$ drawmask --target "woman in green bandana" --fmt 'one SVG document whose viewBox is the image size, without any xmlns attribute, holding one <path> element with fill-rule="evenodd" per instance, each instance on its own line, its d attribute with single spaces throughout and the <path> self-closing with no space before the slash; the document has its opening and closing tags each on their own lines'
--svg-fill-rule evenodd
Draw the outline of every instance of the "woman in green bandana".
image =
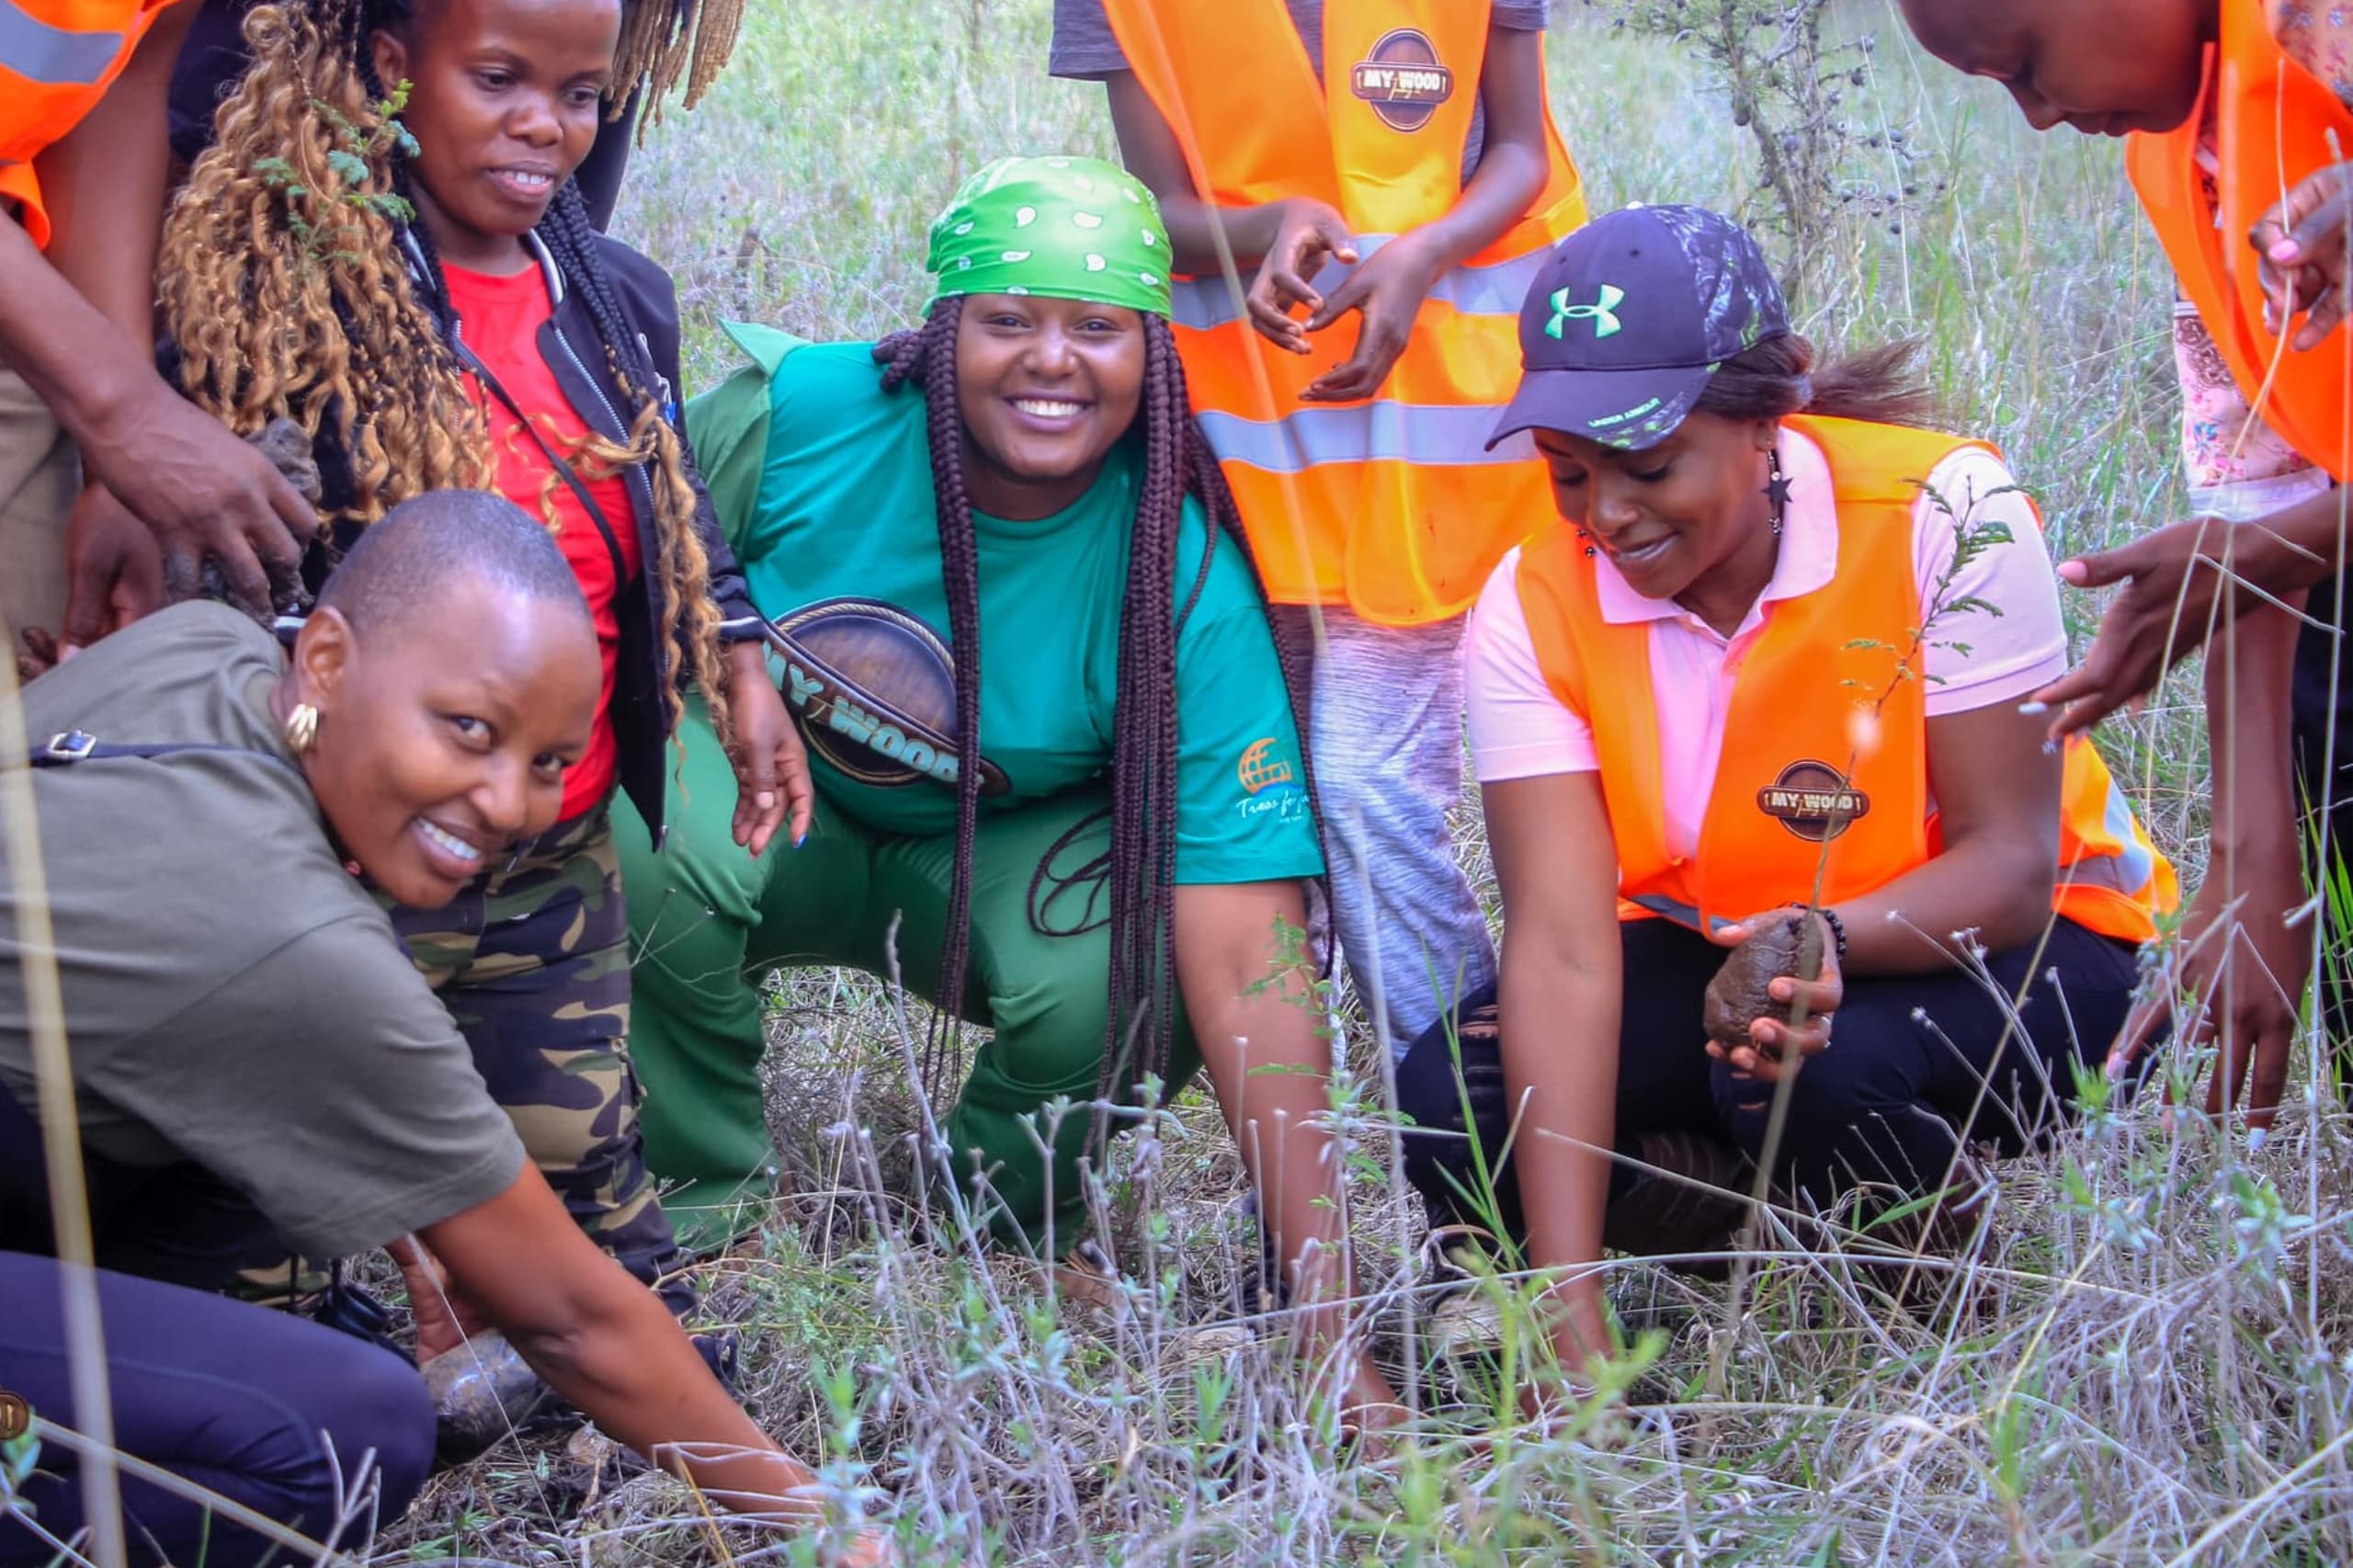
<svg viewBox="0 0 2353 1568">
<path fill-rule="evenodd" d="M 756 978 L 779 964 L 899 968 L 911 989 L 993 1031 L 942 1123 L 934 1162 L 1001 1238 L 1065 1258 L 1086 1222 L 1078 1162 L 1100 1132 L 1089 1104 L 1134 1104 L 1144 1084 L 1171 1094 L 1205 1065 L 1256 1180 L 1285 1289 L 1321 1340 L 1342 1333 L 1348 1271 L 1337 1143 L 1327 1131 L 1329 1049 L 1300 953 L 1310 886 L 1324 872 L 1291 691 L 1229 495 L 1194 424 L 1168 325 L 1167 237 L 1149 190 L 1108 163 L 1051 157 L 1002 161 L 973 176 L 934 226 L 928 266 L 938 283 L 925 325 L 875 344 L 808 345 L 764 328 L 730 327 L 754 364 L 688 408 L 690 434 L 758 608 L 779 630 L 776 670 L 809 744 L 822 806 L 805 842 L 755 861 L 732 841 L 725 755 L 690 718 L 666 853 L 624 856 L 637 969 L 631 1053 L 646 1092 L 642 1123 L 650 1167 L 692 1187 L 669 1207 L 682 1227 L 767 1187 L 773 1165 L 756 1074 L 763 1041 Z M 1348 1358 L 1351 1405 L 1377 1412 L 1392 1392 L 1361 1356 Z M 935 1029 L 926 1070 L 945 1054 Z"/>
</svg>

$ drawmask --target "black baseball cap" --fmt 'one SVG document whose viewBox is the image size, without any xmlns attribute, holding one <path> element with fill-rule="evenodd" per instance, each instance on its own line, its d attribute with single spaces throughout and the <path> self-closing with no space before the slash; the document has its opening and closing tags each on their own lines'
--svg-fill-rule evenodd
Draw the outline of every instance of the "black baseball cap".
<svg viewBox="0 0 2353 1568">
<path fill-rule="evenodd" d="M 1538 276 L 1520 312 L 1523 379 L 1487 446 L 1527 429 L 1553 429 L 1631 451 L 1656 445 L 1680 426 L 1722 363 L 1767 339 L 1790 334 L 1785 301 L 1768 264 L 1751 235 L 1727 217 L 1692 205 L 1631 206 L 1593 221 L 1558 243 Z"/>
</svg>

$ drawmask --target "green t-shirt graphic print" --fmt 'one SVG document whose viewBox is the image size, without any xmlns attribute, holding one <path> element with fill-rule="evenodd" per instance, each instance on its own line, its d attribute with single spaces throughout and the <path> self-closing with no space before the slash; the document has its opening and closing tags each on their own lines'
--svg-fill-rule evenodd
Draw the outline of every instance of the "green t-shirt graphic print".
<svg viewBox="0 0 2353 1568">
<path fill-rule="evenodd" d="M 953 829 L 955 762 L 949 631 L 923 396 L 914 387 L 885 394 L 870 344 L 801 345 L 761 328 L 730 328 L 757 362 L 689 406 L 689 426 L 757 608 L 792 636 L 803 657 L 773 662 L 807 738 L 823 803 L 885 832 L 931 835 Z M 981 634 L 983 810 L 1003 810 L 1105 778 L 1111 756 L 1121 605 L 1143 458 L 1139 440 L 1120 445 L 1089 491 L 1062 514 L 1024 523 L 975 515 Z M 1171 608 L 1187 609 L 1177 642 L 1178 749 L 1176 879 L 1185 884 L 1222 883 L 1307 877 L 1322 870 L 1296 733 L 1258 587 L 1240 551 L 1188 500 L 1180 528 Z"/>
</svg>

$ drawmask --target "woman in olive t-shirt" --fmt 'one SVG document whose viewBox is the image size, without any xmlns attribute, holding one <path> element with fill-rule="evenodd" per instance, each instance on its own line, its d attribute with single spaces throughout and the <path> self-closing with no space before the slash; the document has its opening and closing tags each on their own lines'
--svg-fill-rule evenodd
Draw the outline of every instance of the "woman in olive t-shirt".
<svg viewBox="0 0 2353 1568">
<path fill-rule="evenodd" d="M 802 346 L 738 328 L 759 364 L 698 402 L 688 416 L 723 518 L 740 542 L 750 593 L 786 646 L 774 668 L 806 737 L 823 808 L 806 843 L 756 863 L 727 839 L 719 749 L 690 716 L 668 847 L 657 858 L 620 834 L 636 962 L 631 1052 L 646 1091 L 642 1124 L 650 1168 L 696 1187 L 664 1201 L 683 1232 L 724 1225 L 735 1195 L 759 1196 L 774 1164 L 761 1108 L 759 975 L 778 963 L 902 964 L 911 988 L 994 1031 L 942 1124 L 930 1168 L 1001 1237 L 1071 1263 L 1063 1280 L 1101 1294 L 1097 1267 L 1069 1257 L 1087 1216 L 1079 1159 L 1147 1080 L 1171 1095 L 1205 1065 L 1258 1188 L 1283 1286 L 1309 1303 L 1312 1335 L 1342 1334 L 1348 1258 L 1337 1149 L 1328 1131 L 1330 1052 L 1297 938 L 1322 862 L 1291 697 L 1231 499 L 1193 421 L 1168 325 L 1167 238 L 1151 193 L 1125 171 L 1089 158 L 1004 159 L 969 180 L 934 226 L 929 265 L 938 287 L 926 326 L 870 345 Z M 1365 1358 L 1339 1358 L 1348 1407 L 1379 1420 L 1393 1395 Z M 948 1021 L 935 1021 L 926 1066 L 944 1111 Z"/>
<path fill-rule="evenodd" d="M 421 1359 L 478 1328 L 499 1329 L 553 1387 L 623 1442 L 665 1457 L 722 1499 L 806 1522 L 813 1477 L 773 1445 L 722 1391 L 668 1312 L 573 1224 L 481 1081 L 457 1028 L 409 962 L 361 876 L 414 906 L 445 902 L 472 877 L 475 861 L 543 831 L 559 808 L 563 771 L 588 740 L 601 674 L 595 634 L 571 568 L 544 528 L 498 496 L 445 490 L 398 506 L 354 546 L 287 656 L 267 631 L 218 604 L 180 605 L 105 640 L 26 688 L 47 887 L 0 863 L 0 1384 L 61 1429 L 79 1429 L 70 1380 L 68 1278 L 57 1264 L 40 1134 L 26 914 L 48 906 L 85 1169 L 118 1445 L 316 1539 L 336 1528 L 336 1483 L 374 1449 L 389 1518 L 421 1485 L 433 1442 L 433 1409 L 415 1373 L 361 1339 L 208 1293 L 277 1237 L 324 1256 L 390 1245 L 408 1273 Z M 132 1553 L 234 1565 L 275 1550 L 168 1488 L 126 1480 Z M 26 1495 L 36 1514 L 0 1508 L 0 1564 L 43 1561 L 84 1522 L 73 1442 L 51 1432 Z M 729 1458 L 676 1460 L 678 1444 Z"/>
</svg>

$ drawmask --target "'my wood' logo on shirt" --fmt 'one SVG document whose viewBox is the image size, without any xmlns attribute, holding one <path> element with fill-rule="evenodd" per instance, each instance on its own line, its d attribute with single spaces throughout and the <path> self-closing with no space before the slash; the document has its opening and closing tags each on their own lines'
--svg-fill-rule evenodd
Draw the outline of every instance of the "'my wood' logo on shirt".
<svg viewBox="0 0 2353 1568">
<path fill-rule="evenodd" d="M 1384 124 L 1405 133 L 1420 130 L 1454 94 L 1455 79 L 1452 70 L 1439 62 L 1430 39 L 1416 28 L 1401 28 L 1384 35 L 1374 46 L 1368 60 L 1354 66 L 1351 75 L 1352 95 L 1369 105 Z"/>
<path fill-rule="evenodd" d="M 1757 809 L 1779 821 L 1792 835 L 1813 843 L 1839 837 L 1854 821 L 1869 813 L 1871 805 L 1868 794 L 1854 788 L 1842 773 L 1824 763 L 1809 760 L 1790 763 L 1773 782 L 1757 790 Z"/>
</svg>

